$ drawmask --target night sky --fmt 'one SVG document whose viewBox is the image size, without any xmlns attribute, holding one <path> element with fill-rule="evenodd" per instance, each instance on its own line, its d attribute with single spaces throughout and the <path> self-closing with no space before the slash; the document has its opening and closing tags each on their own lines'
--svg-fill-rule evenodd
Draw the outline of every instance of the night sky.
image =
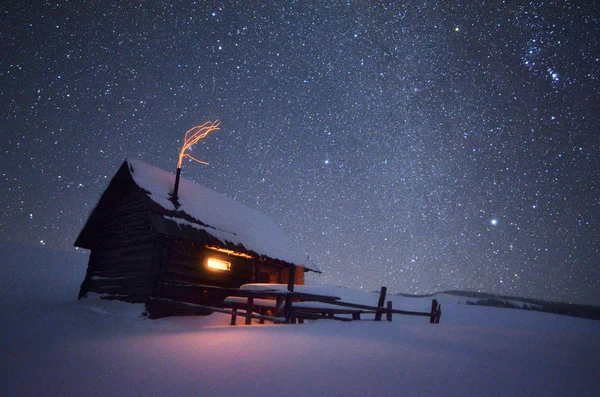
<svg viewBox="0 0 600 397">
<path fill-rule="evenodd" d="M 217 2 L 113 1 L 7 1 L 0 6 L 0 144 L 1 154 L 0 239 L 68 251 L 107 184 L 125 158 L 135 158 L 174 173 L 185 130 L 209 120 L 221 119 L 221 128 L 193 148 L 192 155 L 210 163 L 209 167 L 186 160 L 182 175 L 271 216 L 324 272 L 307 281 L 374 290 L 385 284 L 391 292 L 422 293 L 458 289 L 594 304 L 600 296 L 600 31 L 600 7 L 596 1 L 483 2 L 283 1 L 265 5 L 243 0 Z"/>
</svg>

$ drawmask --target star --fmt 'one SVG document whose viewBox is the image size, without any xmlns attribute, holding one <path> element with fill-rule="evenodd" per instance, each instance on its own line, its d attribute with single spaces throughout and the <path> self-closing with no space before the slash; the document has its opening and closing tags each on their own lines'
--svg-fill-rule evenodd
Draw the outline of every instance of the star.
<svg viewBox="0 0 600 397">
<path fill-rule="evenodd" d="M 25 2 L 7 2 L 9 39 L 1 49 L 8 62 L 0 64 L 2 114 L 0 224 L 5 240 L 68 251 L 119 165 L 127 158 L 136 158 L 173 173 L 183 132 L 207 120 L 222 119 L 221 130 L 197 149 L 210 166 L 187 165 L 183 177 L 241 201 L 274 219 L 323 270 L 321 277 L 306 281 L 377 290 L 383 285 L 393 292 L 426 293 L 450 289 L 476 290 L 576 302 L 596 303 L 600 272 L 595 224 L 600 186 L 595 171 L 600 163 L 600 130 L 597 108 L 600 86 L 597 44 L 589 37 L 600 37 L 600 28 L 591 22 L 592 5 L 557 2 L 551 8 L 534 3 L 439 7 L 424 1 L 407 8 L 400 2 L 329 2 L 258 8 L 240 1 L 219 8 L 206 2 L 185 2 L 164 12 L 139 13 L 139 8 L 111 0 L 103 2 L 76 2 L 58 12 L 49 1 L 32 8 Z M 488 247 L 515 247 L 491 256 Z M 499 278 L 508 281 L 517 270 L 520 278 L 514 283 L 496 283 Z M 91 14 L 98 28 L 86 34 Z M 535 249 L 551 246 L 562 255 Z M 495 268 L 494 276 L 480 269 Z"/>
</svg>

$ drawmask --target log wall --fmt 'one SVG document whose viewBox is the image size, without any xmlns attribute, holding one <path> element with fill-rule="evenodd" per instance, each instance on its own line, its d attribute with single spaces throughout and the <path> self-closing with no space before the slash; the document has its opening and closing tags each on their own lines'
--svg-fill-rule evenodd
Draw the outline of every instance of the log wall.
<svg viewBox="0 0 600 397">
<path fill-rule="evenodd" d="M 222 253 L 205 248 L 205 243 L 157 234 L 153 229 L 148 195 L 135 185 L 118 200 L 113 210 L 108 211 L 105 219 L 98 225 L 93 241 L 86 276 L 81 286 L 79 297 L 83 297 L 89 292 L 99 293 L 105 297 L 135 302 L 145 302 L 150 297 L 160 297 L 177 301 L 221 306 L 224 297 L 215 292 L 172 287 L 178 284 L 206 285 L 229 288 L 239 288 L 242 284 L 259 282 L 274 283 L 287 283 L 289 276 L 289 268 L 271 260 L 250 259 Z M 211 257 L 231 263 L 230 271 L 210 269 L 206 260 Z M 302 284 L 304 279 L 303 268 L 297 267 L 295 276 L 297 284 Z"/>
<path fill-rule="evenodd" d="M 216 251 L 205 248 L 203 244 L 184 240 L 174 240 L 171 245 L 170 252 L 169 264 L 162 278 L 165 281 L 179 283 L 189 283 L 213 285 L 223 287 L 239 287 L 240 285 L 254 281 L 255 274 L 255 270 L 251 259 L 220 253 Z M 207 258 L 213 258 L 231 263 L 231 267 L 230 271 L 210 269 L 207 265 Z"/>
<path fill-rule="evenodd" d="M 111 212 L 107 216 L 102 225 L 97 231 L 91 252 L 86 275 L 78 296 L 82 297 L 91 292 L 123 298 L 124 300 L 144 302 L 152 293 L 152 281 L 156 276 L 158 263 L 151 261 L 157 249 L 156 235 L 153 233 L 148 210 L 144 204 L 148 197 L 135 186 L 131 191 L 127 192 Z"/>
<path fill-rule="evenodd" d="M 178 301 L 215 306 L 222 306 L 225 295 L 221 296 L 215 289 L 204 291 L 200 290 L 180 289 L 172 285 L 184 284 L 207 285 L 228 288 L 238 288 L 243 284 L 259 282 L 276 283 L 287 273 L 287 268 L 233 255 L 229 255 L 205 248 L 203 244 L 179 239 L 171 240 L 168 263 L 161 275 L 160 280 L 164 282 L 163 287 L 154 296 Z M 207 266 L 208 257 L 231 263 L 230 271 L 212 269 Z"/>
</svg>

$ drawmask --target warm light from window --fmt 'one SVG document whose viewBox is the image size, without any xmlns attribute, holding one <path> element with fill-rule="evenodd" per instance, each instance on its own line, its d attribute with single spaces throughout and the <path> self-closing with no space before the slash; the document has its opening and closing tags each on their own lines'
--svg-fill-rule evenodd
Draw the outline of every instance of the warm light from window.
<svg viewBox="0 0 600 397">
<path fill-rule="evenodd" d="M 230 271 L 231 269 L 231 263 L 213 258 L 209 258 L 207 261 L 207 266 L 210 268 L 219 270 Z"/>
<path fill-rule="evenodd" d="M 253 259 L 254 258 L 250 255 L 243 253 L 227 249 L 214 246 L 208 246 L 207 244 L 206 248 L 212 250 L 227 254 L 245 258 L 249 259 Z"/>
</svg>

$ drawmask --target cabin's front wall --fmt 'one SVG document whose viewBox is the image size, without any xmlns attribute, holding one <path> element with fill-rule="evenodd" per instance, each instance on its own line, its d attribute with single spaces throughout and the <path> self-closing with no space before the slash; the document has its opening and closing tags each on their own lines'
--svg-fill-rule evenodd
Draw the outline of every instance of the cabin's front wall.
<svg viewBox="0 0 600 397">
<path fill-rule="evenodd" d="M 164 298 L 201 304 L 222 305 L 223 296 L 219 295 L 218 291 L 210 290 L 178 288 L 177 284 L 186 284 L 214 286 L 226 288 L 239 288 L 242 284 L 253 283 L 288 283 L 289 268 L 275 263 L 270 263 L 251 258 L 228 254 L 207 248 L 202 243 L 179 239 L 172 239 L 170 243 L 168 262 L 161 273 L 159 283 L 161 287 L 158 291 L 157 295 Z M 303 269 L 299 267 L 296 274 L 296 284 L 303 284 L 304 278 Z M 214 260 L 224 269 L 217 269 L 209 267 L 209 260 Z"/>
<path fill-rule="evenodd" d="M 255 274 L 252 260 L 221 253 L 205 248 L 204 244 L 188 240 L 178 239 L 169 239 L 169 249 L 168 258 L 161 272 L 160 279 L 156 293 L 157 297 L 180 302 L 186 302 L 211 306 L 222 306 L 223 300 L 228 294 L 213 289 L 191 288 L 181 287 L 181 284 L 200 286 L 211 286 L 229 288 L 236 288 L 245 283 L 253 282 Z M 209 269 L 207 262 L 210 257 L 229 264 L 229 270 Z"/>
<path fill-rule="evenodd" d="M 163 273 L 162 280 L 169 282 L 191 284 L 211 285 L 222 287 L 238 287 L 243 284 L 253 282 L 254 278 L 254 267 L 251 259 L 226 254 L 205 248 L 203 244 L 186 240 L 174 239 L 171 244 L 169 259 L 165 272 Z M 222 262 L 230 264 L 229 270 L 210 269 L 207 262 L 210 257 Z"/>
<path fill-rule="evenodd" d="M 201 243 L 175 238 L 172 242 L 167 269 L 163 276 L 163 280 L 171 282 L 202 284 L 231 288 L 235 288 L 248 283 L 287 283 L 289 279 L 289 267 L 269 261 L 262 261 L 257 259 L 229 254 L 207 248 Z M 295 267 L 295 284 L 304 284 L 304 272 L 302 267 Z M 219 263 L 227 264 L 226 269 L 219 269 L 211 268 L 209 262 L 212 258 Z"/>
</svg>

